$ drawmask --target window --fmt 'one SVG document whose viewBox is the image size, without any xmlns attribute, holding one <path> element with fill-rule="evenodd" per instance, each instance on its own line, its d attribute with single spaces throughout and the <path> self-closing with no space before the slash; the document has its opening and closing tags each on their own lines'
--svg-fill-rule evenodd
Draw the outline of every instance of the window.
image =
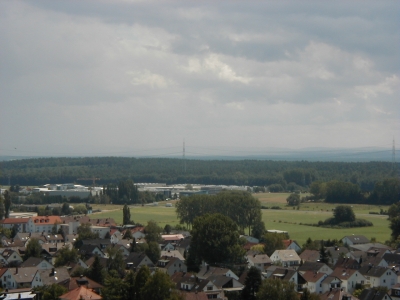
<svg viewBox="0 0 400 300">
<path fill-rule="evenodd" d="M 207 286 L 207 290 L 209 291 L 214 289 L 213 288 L 212 286 Z"/>
</svg>

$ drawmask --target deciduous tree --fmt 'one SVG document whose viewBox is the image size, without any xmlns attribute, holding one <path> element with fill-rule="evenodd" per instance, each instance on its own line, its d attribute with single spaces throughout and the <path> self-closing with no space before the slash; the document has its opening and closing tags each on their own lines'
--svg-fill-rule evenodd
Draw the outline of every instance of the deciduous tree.
<svg viewBox="0 0 400 300">
<path fill-rule="evenodd" d="M 218 263 L 231 261 L 235 261 L 240 257 L 244 255 L 244 251 L 239 242 L 239 233 L 236 224 L 228 217 L 221 214 L 208 214 L 203 216 L 196 218 L 193 225 L 192 236 L 189 251 L 189 256 L 196 264 L 200 261 L 203 260 L 208 263 Z"/>
</svg>

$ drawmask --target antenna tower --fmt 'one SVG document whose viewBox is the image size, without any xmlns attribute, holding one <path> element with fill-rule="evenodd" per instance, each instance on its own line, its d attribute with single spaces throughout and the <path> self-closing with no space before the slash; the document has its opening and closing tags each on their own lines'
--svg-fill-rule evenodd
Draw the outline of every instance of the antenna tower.
<svg viewBox="0 0 400 300">
<path fill-rule="evenodd" d="M 183 141 L 183 158 L 182 156 L 183 162 L 183 170 L 185 174 L 186 172 L 186 167 L 185 152 L 185 138 Z"/>
</svg>

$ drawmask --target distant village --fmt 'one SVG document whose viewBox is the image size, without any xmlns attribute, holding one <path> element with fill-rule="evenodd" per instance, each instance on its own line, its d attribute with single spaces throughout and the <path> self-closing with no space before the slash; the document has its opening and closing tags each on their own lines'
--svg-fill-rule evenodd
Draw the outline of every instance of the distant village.
<svg viewBox="0 0 400 300">
<path fill-rule="evenodd" d="M 240 294 L 247 284 L 246 278 L 250 270 L 258 269 L 261 279 L 271 278 L 292 283 L 299 300 L 303 295 L 303 290 L 307 290 L 321 300 L 363 300 L 400 299 L 400 249 L 393 249 L 386 245 L 374 242 L 362 235 L 343 236 L 339 244 L 324 248 L 328 258 L 325 263 L 321 261 L 321 251 L 305 249 L 293 239 L 283 239 L 284 249 L 276 249 L 270 256 L 260 250 L 265 246 L 257 238 L 246 235 L 241 236 L 246 253 L 244 259 L 245 265 L 232 267 L 202 263 L 199 273 L 188 272 L 185 258 L 190 247 L 191 235 L 189 231 L 173 229 L 159 233 L 158 242 L 160 253 L 156 260 L 148 256 L 145 251 L 132 251 L 147 240 L 146 226 L 126 225 L 116 224 L 113 218 L 98 218 L 89 210 L 86 215 L 39 216 L 34 211 L 11 213 L 9 217 L 0 221 L 0 226 L 5 229 L 15 230 L 16 235 L 12 238 L 1 236 L 0 261 L 0 285 L 3 290 L 1 299 L 40 299 L 36 288 L 56 284 L 64 287 L 66 292 L 57 298 L 63 300 L 98 299 L 108 299 L 102 294 L 103 284 L 86 275 L 82 270 L 90 270 L 98 261 L 105 270 L 110 267 L 110 249 L 118 251 L 123 259 L 123 270 L 137 272 L 146 265 L 151 273 L 160 272 L 168 275 L 183 299 L 191 300 L 220 299 L 241 299 Z M 161 184 L 138 184 L 139 190 L 145 190 L 164 194 L 170 198 L 176 194 L 180 197 L 196 194 L 214 194 L 224 189 L 247 191 L 249 187 L 231 186 L 192 186 L 182 185 L 168 186 Z M 19 194 L 42 192 L 50 195 L 73 196 L 87 198 L 89 194 L 101 193 L 102 187 L 91 188 L 73 184 L 58 184 L 23 190 Z M 56 267 L 57 261 L 65 248 L 71 249 L 76 248 L 78 255 L 76 259 Z M 27 257 L 29 243 L 34 240 L 40 244 L 40 255 Z M 86 226 L 96 238 L 79 239 L 80 228 Z M 360 295 L 354 295 L 355 290 L 365 287 Z M 271 231 L 271 233 L 285 234 L 285 232 Z"/>
</svg>

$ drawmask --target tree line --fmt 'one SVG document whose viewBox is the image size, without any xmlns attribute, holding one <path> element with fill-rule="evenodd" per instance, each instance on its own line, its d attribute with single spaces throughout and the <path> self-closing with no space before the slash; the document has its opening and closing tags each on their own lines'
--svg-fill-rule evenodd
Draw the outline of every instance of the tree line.
<svg viewBox="0 0 400 300">
<path fill-rule="evenodd" d="M 309 192 L 313 195 L 307 199 L 310 200 L 324 200 L 330 203 L 360 203 L 384 205 L 389 205 L 400 201 L 400 178 L 387 178 L 376 182 L 372 192 L 363 192 L 358 185 L 350 182 L 343 182 L 335 180 L 326 182 L 316 181 L 310 185 Z"/>
<path fill-rule="evenodd" d="M 80 178 L 98 177 L 97 183 L 103 185 L 111 183 L 117 184 L 122 180 L 131 179 L 136 182 L 160 182 L 170 184 L 188 183 L 197 184 L 271 186 L 275 191 L 297 189 L 310 186 L 314 181 L 321 181 L 325 182 L 335 180 L 357 184 L 362 191 L 372 191 L 377 181 L 396 176 L 393 166 L 390 162 L 359 162 L 355 163 L 341 162 L 276 161 L 266 160 L 202 160 L 186 159 L 186 172 L 183 172 L 183 163 L 182 159 L 162 158 L 95 157 L 79 157 L 71 158 L 65 157 L 63 158 L 35 158 L 0 162 L 0 167 L 2 171 L 0 175 L 0 184 L 7 185 L 10 180 L 13 185 L 39 185 L 47 183 L 75 182 Z M 83 184 L 91 184 L 91 180 L 78 181 Z"/>
<path fill-rule="evenodd" d="M 219 213 L 229 217 L 232 221 L 236 223 L 242 233 L 244 233 L 247 228 L 249 235 L 261 236 L 264 229 L 264 224 L 261 219 L 261 205 L 258 199 L 254 198 L 249 192 L 239 191 L 223 191 L 215 195 L 193 195 L 189 197 L 183 197 L 176 204 L 176 210 L 177 216 L 181 224 L 185 224 L 190 229 L 194 223 L 196 218 L 203 215 Z"/>
</svg>

